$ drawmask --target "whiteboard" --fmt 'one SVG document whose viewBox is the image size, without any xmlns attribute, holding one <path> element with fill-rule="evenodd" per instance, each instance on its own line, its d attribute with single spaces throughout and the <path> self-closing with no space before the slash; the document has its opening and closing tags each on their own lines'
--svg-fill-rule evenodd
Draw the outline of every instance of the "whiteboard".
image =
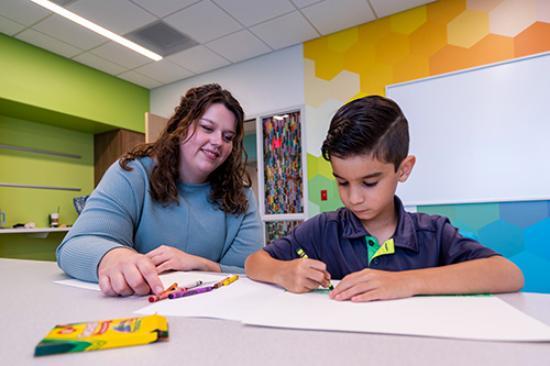
<svg viewBox="0 0 550 366">
<path fill-rule="evenodd" d="M 400 105 L 409 122 L 411 142 L 409 152 L 417 157 L 417 162 L 412 174 L 407 182 L 399 186 L 397 193 L 407 205 L 513 201 L 550 199 L 550 52 L 510 61 L 414 81 L 386 86 L 386 94 Z"/>
</svg>

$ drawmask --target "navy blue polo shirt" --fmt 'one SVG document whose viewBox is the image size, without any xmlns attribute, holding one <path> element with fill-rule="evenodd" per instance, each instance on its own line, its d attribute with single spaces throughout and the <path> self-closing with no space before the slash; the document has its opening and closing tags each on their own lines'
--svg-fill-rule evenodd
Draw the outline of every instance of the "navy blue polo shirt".
<svg viewBox="0 0 550 366">
<path fill-rule="evenodd" d="M 392 239 L 382 244 L 375 256 L 373 249 L 369 255 L 369 245 L 374 245 L 373 241 L 361 222 L 349 209 L 341 208 L 334 212 L 322 213 L 301 224 L 287 236 L 273 241 L 263 248 L 275 259 L 289 260 L 298 258 L 297 249 L 302 248 L 309 258 L 319 260 L 326 263 L 328 271 L 333 279 L 341 279 L 348 274 L 367 268 L 392 271 L 408 270 L 442 266 L 497 255 L 495 251 L 485 247 L 476 241 L 462 236 L 446 217 L 421 213 L 407 213 L 400 200 L 396 195 L 395 204 L 398 215 L 398 223 Z"/>
</svg>

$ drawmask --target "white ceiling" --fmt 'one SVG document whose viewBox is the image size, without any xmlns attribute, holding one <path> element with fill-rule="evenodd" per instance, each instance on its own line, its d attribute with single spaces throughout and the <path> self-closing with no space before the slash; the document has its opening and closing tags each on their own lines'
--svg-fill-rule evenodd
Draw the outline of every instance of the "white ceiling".
<svg viewBox="0 0 550 366">
<path fill-rule="evenodd" d="M 280 49 L 424 4 L 434 0 L 78 0 L 67 4 L 67 9 L 116 33 L 123 35 L 160 19 L 197 41 L 198 45 L 155 62 L 57 15 L 27 0 L 0 0 L 0 32 L 124 79 L 148 88 L 153 88 Z"/>
</svg>

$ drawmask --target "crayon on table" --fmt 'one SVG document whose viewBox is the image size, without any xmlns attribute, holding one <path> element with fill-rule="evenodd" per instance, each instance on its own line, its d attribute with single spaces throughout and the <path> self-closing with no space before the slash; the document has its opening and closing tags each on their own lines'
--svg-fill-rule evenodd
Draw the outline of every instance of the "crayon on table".
<svg viewBox="0 0 550 366">
<path fill-rule="evenodd" d="M 297 254 L 302 258 L 309 258 L 305 252 L 302 248 L 298 248 L 296 251 Z M 327 287 L 329 290 L 333 290 L 334 288 L 334 287 L 329 279 L 329 283 Z"/>
<path fill-rule="evenodd" d="M 162 300 L 168 298 L 168 294 L 178 289 L 178 287 L 177 283 L 174 283 L 171 285 L 163 291 L 158 295 L 153 295 L 148 298 L 149 303 L 150 302 L 154 302 Z"/>
<path fill-rule="evenodd" d="M 181 293 L 187 292 L 189 290 L 193 288 L 195 288 L 203 284 L 203 281 L 199 280 L 191 283 L 189 283 L 181 287 L 179 287 L 175 290 L 167 294 L 166 298 L 170 298 L 169 295 L 172 294 L 177 297 L 174 298 L 180 297 Z"/>
<path fill-rule="evenodd" d="M 175 299 L 177 298 L 190 296 L 194 295 L 208 292 L 214 289 L 213 285 L 208 287 L 196 288 L 185 291 L 180 291 L 172 293 L 169 294 L 169 299 Z"/>
<path fill-rule="evenodd" d="M 240 277 L 237 275 L 233 275 L 228 277 L 227 277 L 216 283 L 211 287 L 216 288 L 214 289 L 224 286 L 226 286 L 232 283 L 238 279 Z"/>
</svg>

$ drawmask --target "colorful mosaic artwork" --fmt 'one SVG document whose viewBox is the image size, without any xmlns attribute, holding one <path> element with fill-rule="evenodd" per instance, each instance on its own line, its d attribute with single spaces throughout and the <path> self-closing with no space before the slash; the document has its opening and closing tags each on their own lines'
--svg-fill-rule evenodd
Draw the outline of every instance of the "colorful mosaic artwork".
<svg viewBox="0 0 550 366">
<path fill-rule="evenodd" d="M 266 228 L 265 232 L 266 236 L 266 243 L 269 243 L 274 240 L 282 237 L 288 234 L 293 230 L 300 224 L 304 221 L 271 221 L 266 223 Z"/>
<path fill-rule="evenodd" d="M 288 214 L 304 212 L 303 195 L 302 157 L 300 111 L 286 113 L 263 118 L 262 123 L 264 142 L 263 148 L 264 160 L 265 214 Z"/>
</svg>

